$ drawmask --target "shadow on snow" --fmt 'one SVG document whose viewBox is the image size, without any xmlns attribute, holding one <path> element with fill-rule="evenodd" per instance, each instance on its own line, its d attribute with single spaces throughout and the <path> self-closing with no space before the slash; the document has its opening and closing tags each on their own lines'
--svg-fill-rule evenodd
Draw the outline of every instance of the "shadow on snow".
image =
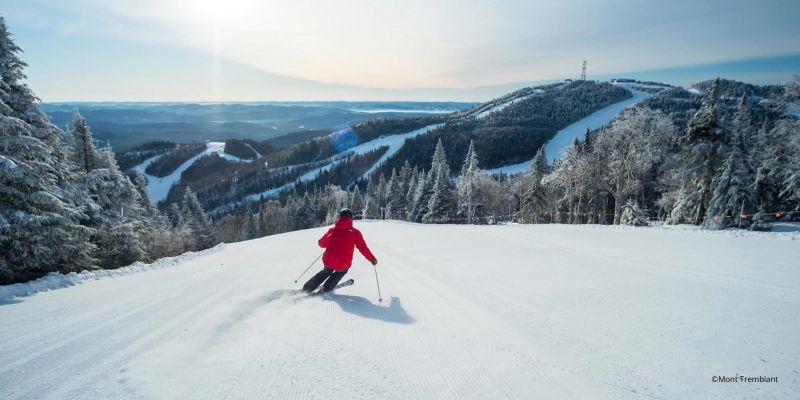
<svg viewBox="0 0 800 400">
<path fill-rule="evenodd" d="M 377 305 L 365 298 L 357 296 L 330 293 L 321 297 L 327 301 L 333 301 L 338 304 L 343 311 L 365 318 L 400 324 L 412 324 L 417 321 L 408 314 L 401 304 L 400 299 L 396 297 L 391 297 L 388 307 Z"/>
</svg>

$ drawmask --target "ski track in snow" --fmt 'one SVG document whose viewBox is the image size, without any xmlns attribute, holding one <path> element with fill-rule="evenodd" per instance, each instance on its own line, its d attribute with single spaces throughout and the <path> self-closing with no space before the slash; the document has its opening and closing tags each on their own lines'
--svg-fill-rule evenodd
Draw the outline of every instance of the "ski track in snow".
<svg viewBox="0 0 800 400">
<path fill-rule="evenodd" d="M 261 158 L 262 155 L 254 148 L 248 143 L 245 142 L 244 144 L 253 151 L 253 152 L 256 156 L 255 160 Z M 249 160 L 239 159 L 242 161 L 246 161 L 248 162 L 252 160 Z"/>
<path fill-rule="evenodd" d="M 710 232 L 672 229 L 558 225 L 460 226 L 360 221 L 356 223 L 381 262 L 378 267 L 384 302 L 378 303 L 372 267 L 357 254 L 348 276 L 357 283 L 331 295 L 297 300 L 295 278 L 318 253 L 316 242 L 325 227 L 232 244 L 184 260 L 173 268 L 152 269 L 36 294 L 0 304 L 0 399 L 174 399 L 251 399 L 255 398 L 362 399 L 590 399 L 791 398 L 799 391 L 800 338 L 795 333 L 800 322 L 797 259 L 799 234 L 752 233 L 738 238 L 733 231 Z M 779 383 L 718 384 L 711 381 L 712 375 L 779 376 Z"/>
<path fill-rule="evenodd" d="M 575 138 L 584 138 L 587 128 L 594 130 L 609 123 L 626 108 L 634 105 L 651 96 L 650 93 L 639 91 L 624 85 L 632 94 L 632 97 L 599 109 L 588 116 L 569 125 L 563 129 L 559 130 L 553 138 L 545 144 L 545 151 L 549 163 L 551 164 L 562 155 L 563 151 L 572 144 Z M 518 174 L 530 170 L 533 159 L 519 163 L 491 169 L 487 171 L 492 174 L 497 174 L 504 173 L 508 175 Z"/>
<path fill-rule="evenodd" d="M 497 105 L 491 106 L 490 108 L 478 110 L 474 116 L 475 118 L 480 119 L 484 118 L 490 114 L 501 111 L 510 106 L 517 103 L 525 100 L 535 95 L 540 94 L 545 92 L 541 89 L 536 89 L 531 93 L 523 96 L 517 97 Z"/>
<path fill-rule="evenodd" d="M 151 175 L 145 173 L 145 169 L 153 162 L 164 155 L 158 155 L 148 159 L 135 167 L 133 169 L 142 173 L 147 177 L 148 183 L 148 191 L 152 202 L 157 203 L 167 198 L 167 196 L 171 187 L 179 182 L 181 173 L 187 169 L 198 159 L 212 153 L 216 153 L 228 160 L 239 162 L 251 162 L 252 160 L 243 159 L 224 153 L 225 142 L 208 142 L 207 147 L 204 151 L 184 162 L 170 174 L 162 178 Z"/>
</svg>

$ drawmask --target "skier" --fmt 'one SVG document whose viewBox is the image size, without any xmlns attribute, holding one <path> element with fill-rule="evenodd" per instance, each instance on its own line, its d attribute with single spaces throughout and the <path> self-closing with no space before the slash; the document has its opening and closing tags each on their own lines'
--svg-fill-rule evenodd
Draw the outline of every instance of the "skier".
<svg viewBox="0 0 800 400">
<path fill-rule="evenodd" d="M 303 291 L 312 292 L 322 284 L 321 293 L 329 292 L 333 289 L 347 272 L 351 265 L 353 257 L 354 247 L 358 249 L 364 257 L 374 265 L 377 265 L 377 260 L 367 246 L 360 231 L 353 227 L 353 213 L 349 208 L 344 208 L 339 212 L 339 217 L 334 226 L 328 230 L 318 242 L 319 246 L 325 249 L 322 259 L 324 268 L 303 285 Z"/>
</svg>

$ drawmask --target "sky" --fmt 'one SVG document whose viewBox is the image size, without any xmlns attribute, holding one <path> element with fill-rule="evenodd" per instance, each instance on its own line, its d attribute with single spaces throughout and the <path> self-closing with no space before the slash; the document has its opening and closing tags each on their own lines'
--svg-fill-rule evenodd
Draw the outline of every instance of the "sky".
<svg viewBox="0 0 800 400">
<path fill-rule="evenodd" d="M 718 76 L 762 84 L 784 82 L 800 71 L 800 1 L 682 0 L 572 0 L 550 1 L 526 0 L 346 0 L 330 1 L 286 0 L 0 0 L 0 12 L 22 50 L 30 87 L 45 101 L 256 101 L 279 100 L 368 100 L 485 101 L 523 86 L 579 76 L 583 59 L 588 61 L 588 79 L 623 77 L 654 80 L 685 86 Z"/>
</svg>

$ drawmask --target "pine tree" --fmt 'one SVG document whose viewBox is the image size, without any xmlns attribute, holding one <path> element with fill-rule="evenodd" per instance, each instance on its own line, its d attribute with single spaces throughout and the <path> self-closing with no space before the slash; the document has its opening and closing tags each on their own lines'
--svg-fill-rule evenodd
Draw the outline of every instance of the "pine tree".
<svg viewBox="0 0 800 400">
<path fill-rule="evenodd" d="M 401 181 L 401 189 L 404 195 L 408 193 L 410 181 L 414 172 L 409 161 L 406 159 L 404 162 L 402 167 L 399 173 L 400 183 Z"/>
<path fill-rule="evenodd" d="M 587 129 L 585 133 L 583 145 L 583 151 L 587 153 L 593 152 L 594 148 L 594 138 L 595 132 L 594 134 L 588 126 Z"/>
<path fill-rule="evenodd" d="M 73 123 L 73 160 L 79 167 L 82 170 L 87 173 L 95 169 L 95 153 L 97 152 L 93 140 L 93 136 L 87 125 L 85 120 L 77 110 L 74 112 Z"/>
<path fill-rule="evenodd" d="M 530 171 L 526 175 L 522 177 L 524 187 L 521 202 L 521 212 L 524 222 L 528 222 L 539 223 L 543 215 L 547 209 L 547 192 L 546 187 L 542 182 L 544 177 L 548 172 L 548 166 L 544 146 L 542 146 L 537 152 L 533 160 Z"/>
<path fill-rule="evenodd" d="M 168 213 L 168 217 L 170 224 L 173 229 L 176 229 L 184 225 L 183 215 L 179 207 L 178 203 L 171 203 Z"/>
<path fill-rule="evenodd" d="M 308 229 L 314 227 L 317 223 L 316 214 L 319 209 L 317 204 L 310 196 L 307 191 L 304 195 L 295 211 L 292 224 L 294 230 Z"/>
<path fill-rule="evenodd" d="M 61 131 L 49 123 L 36 104 L 36 98 L 24 82 L 23 68 L 27 65 L 16 56 L 21 51 L 14 43 L 2 17 L 0 17 L 0 285 L 35 278 L 54 271 L 67 272 L 93 268 L 96 262 L 93 256 L 95 249 L 89 238 L 95 231 L 81 224 L 87 217 L 80 206 L 92 201 L 72 183 L 70 173 L 73 168 L 56 147 L 62 135 Z"/>
<path fill-rule="evenodd" d="M 673 216 L 689 215 L 694 214 L 694 224 L 700 224 L 708 206 L 712 193 L 712 181 L 721 161 L 720 155 L 723 149 L 723 129 L 719 121 L 720 108 L 719 77 L 712 82 L 701 107 L 693 116 L 688 123 L 687 132 L 684 139 L 688 148 L 685 159 L 686 175 L 687 179 L 683 187 L 682 200 L 673 212 Z"/>
<path fill-rule="evenodd" d="M 184 196 L 182 211 L 182 218 L 185 225 L 190 230 L 196 241 L 199 249 L 205 249 L 213 246 L 216 242 L 215 230 L 212 221 L 206 215 L 196 196 L 191 188 L 187 187 Z"/>
<path fill-rule="evenodd" d="M 413 212 L 413 207 L 414 196 L 418 182 L 419 176 L 419 172 L 415 166 L 410 175 L 407 187 L 406 194 L 406 209 L 407 207 L 406 219 L 409 221 Z"/>
<path fill-rule="evenodd" d="M 474 149 L 474 142 L 470 140 L 470 145 L 468 151 L 461 169 L 461 173 L 456 188 L 458 199 L 459 213 L 464 213 L 467 217 L 467 223 L 472 223 L 476 202 L 475 180 L 480 172 L 479 168 L 477 155 Z"/>
<path fill-rule="evenodd" d="M 406 204 L 404 187 L 400 175 L 399 176 L 393 168 L 389 184 L 389 193 L 388 195 L 389 201 L 387 205 L 387 214 L 385 218 L 401 220 L 406 218 Z"/>
<path fill-rule="evenodd" d="M 388 183 L 383 173 L 381 171 L 376 189 L 376 195 L 375 197 L 377 201 L 377 205 L 380 210 L 385 207 L 387 203 Z"/>
<path fill-rule="evenodd" d="M 409 220 L 413 222 L 421 222 L 423 217 L 428 211 L 428 205 L 432 194 L 433 180 L 433 171 L 428 171 L 427 174 L 424 170 L 420 172 L 412 203 L 411 203 Z"/>
<path fill-rule="evenodd" d="M 736 112 L 734 116 L 734 129 L 735 133 L 741 135 L 742 143 L 743 147 L 746 151 L 750 149 L 752 144 L 751 139 L 753 135 L 753 113 L 747 93 L 744 93 L 741 98 Z"/>
<path fill-rule="evenodd" d="M 422 218 L 422 223 L 431 223 L 447 221 L 451 216 L 455 215 L 457 207 L 457 201 L 455 193 L 455 189 L 450 176 L 450 169 L 446 157 L 442 143 L 440 138 L 433 156 L 431 171 L 433 178 L 432 192 L 428 204 L 428 211 Z"/>
<path fill-rule="evenodd" d="M 49 125 L 47 118 L 36 103 L 38 99 L 24 82 L 26 78 L 23 69 L 28 66 L 16 54 L 23 52 L 14 42 L 8 29 L 4 18 L 0 15 L 0 115 L 17 118 L 37 128 L 43 128 Z M 36 138 L 43 139 L 40 134 L 36 134 Z"/>
<path fill-rule="evenodd" d="M 743 209 L 746 213 L 753 207 L 752 173 L 744 155 L 741 135 L 737 135 L 729 156 L 721 168 L 721 174 L 714 178 L 712 196 L 705 216 L 704 227 L 714 229 L 723 229 L 740 223 L 740 213 Z"/>
<path fill-rule="evenodd" d="M 246 206 L 244 212 L 242 216 L 243 226 L 240 232 L 239 240 L 242 241 L 248 240 L 256 238 L 256 219 L 251 211 L 249 206 Z"/>
<path fill-rule="evenodd" d="M 81 172 L 78 176 L 78 186 L 89 194 L 95 204 L 87 207 L 88 225 L 98 231 L 92 240 L 97 245 L 97 256 L 103 268 L 118 268 L 146 258 L 147 254 L 146 235 L 151 232 L 152 225 L 141 205 L 140 193 L 128 177 L 119 170 L 113 152 L 109 149 L 96 149 L 93 144 L 92 134 L 82 117 L 76 112 L 73 123 L 74 147 L 75 162 Z"/>
<path fill-rule="evenodd" d="M 259 238 L 263 236 L 264 236 L 264 234 L 261 228 L 261 224 L 260 221 L 262 218 L 260 214 L 261 213 L 257 211 L 252 213 L 251 214 L 252 218 L 253 232 L 253 238 Z"/>
<path fill-rule="evenodd" d="M 368 196 L 365 201 L 365 205 L 362 213 L 364 219 L 380 219 L 380 210 L 378 206 L 378 202 L 373 196 Z"/>
<path fill-rule="evenodd" d="M 362 213 L 364 208 L 364 200 L 360 190 L 357 185 L 354 185 L 350 198 L 349 205 L 348 207 L 356 214 L 355 217 L 360 217 L 360 213 Z M 336 215 L 338 216 L 338 211 Z"/>
</svg>

